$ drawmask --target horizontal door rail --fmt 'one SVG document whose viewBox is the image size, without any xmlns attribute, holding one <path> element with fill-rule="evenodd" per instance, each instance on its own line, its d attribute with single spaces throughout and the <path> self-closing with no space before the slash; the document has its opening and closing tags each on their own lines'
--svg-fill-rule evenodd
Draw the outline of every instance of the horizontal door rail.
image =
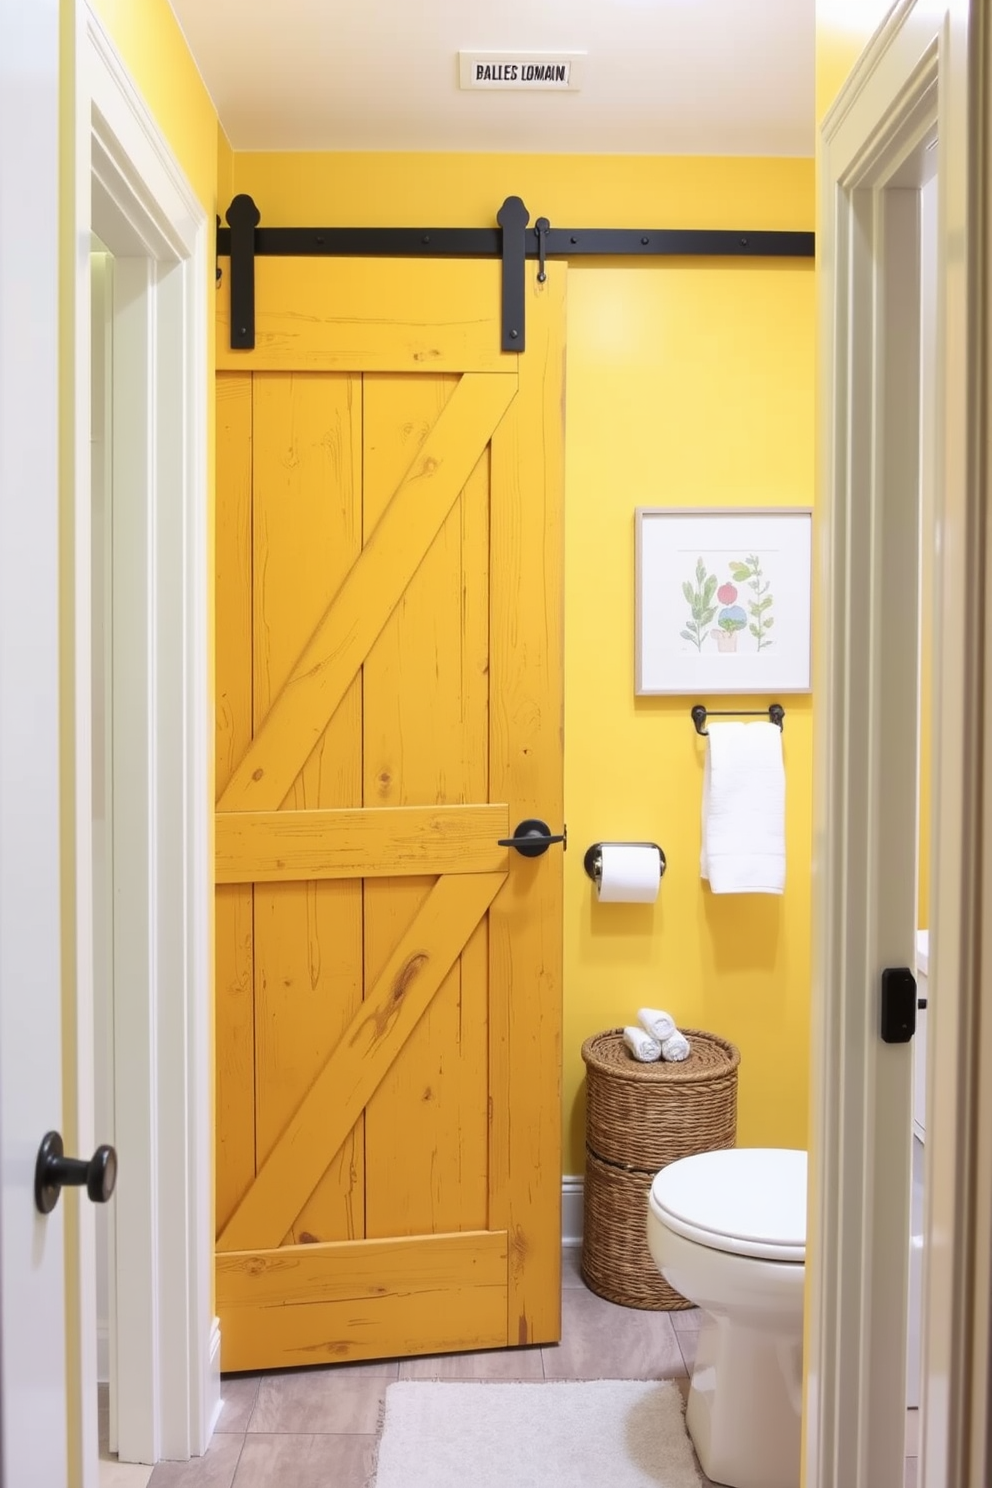
<svg viewBox="0 0 992 1488">
<path fill-rule="evenodd" d="M 508 832 L 508 805 L 504 804 L 351 809 L 341 808 L 274 811 L 219 811 L 215 818 L 216 861 L 215 880 L 217 884 L 309 881 L 371 877 L 426 876 L 445 873 L 486 873 L 506 870 L 508 854 L 497 840 Z"/>
<path fill-rule="evenodd" d="M 786 258 L 812 258 L 815 253 L 815 233 L 808 231 L 677 229 L 552 228 L 546 217 L 529 226 L 529 213 L 519 197 L 508 197 L 497 213 L 498 227 L 480 228 L 262 227 L 259 210 L 249 194 L 235 196 L 226 214 L 229 227 L 223 228 L 218 217 L 217 255 L 231 257 L 231 349 L 253 349 L 255 342 L 254 307 L 254 260 L 255 256 L 478 257 L 503 259 L 502 351 L 519 353 L 526 348 L 521 287 L 524 260 L 537 257 L 542 268 L 546 259 L 588 256 Z"/>
</svg>

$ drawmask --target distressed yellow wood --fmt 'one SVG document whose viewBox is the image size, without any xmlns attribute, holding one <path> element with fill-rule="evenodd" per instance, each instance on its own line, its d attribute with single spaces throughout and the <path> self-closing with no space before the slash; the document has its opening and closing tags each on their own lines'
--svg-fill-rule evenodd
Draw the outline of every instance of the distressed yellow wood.
<svg viewBox="0 0 992 1488">
<path fill-rule="evenodd" d="M 468 375 L 459 383 L 392 498 L 388 508 L 295 663 L 285 683 L 221 797 L 220 810 L 276 809 L 282 804 L 303 762 L 319 739 L 414 573 L 512 400 L 516 386 L 516 377 Z"/>
<path fill-rule="evenodd" d="M 253 1185 L 220 1236 L 219 1250 L 268 1249 L 279 1243 L 406 1040 L 503 883 L 505 874 L 446 876 L 439 879 L 412 925 L 396 946 L 379 979 L 270 1152 Z"/>
<path fill-rule="evenodd" d="M 497 1232 L 468 1232 L 346 1244 L 296 1246 L 266 1251 L 229 1253 L 218 1256 L 216 1289 L 226 1369 L 243 1370 L 350 1361 L 431 1351 L 489 1349 L 505 1342 L 507 1236 Z"/>
<path fill-rule="evenodd" d="M 469 317 L 492 318 L 491 375 L 466 362 L 411 357 L 412 337 L 458 322 L 462 303 L 443 264 L 285 260 L 272 280 L 262 259 L 259 286 L 283 330 L 231 365 L 256 369 L 250 410 L 247 375 L 219 377 L 218 454 L 242 484 L 237 518 L 218 517 L 218 565 L 241 565 L 240 577 L 218 573 L 218 840 L 222 875 L 255 876 L 260 833 L 265 881 L 220 883 L 217 909 L 235 1007 L 252 1009 L 245 1039 L 218 1006 L 218 1090 L 238 1091 L 237 1121 L 225 1116 L 240 1170 L 218 1173 L 218 1296 L 241 1269 L 237 1302 L 219 1301 L 225 1370 L 545 1341 L 557 1337 L 560 1191 L 561 851 L 530 862 L 500 849 L 495 872 L 476 856 L 528 814 L 561 824 L 560 590 L 563 267 L 553 265 L 544 291 L 528 266 L 528 351 L 520 358 L 498 354 L 498 265 L 458 264 L 457 282 L 481 286 Z M 337 879 L 292 876 L 345 858 L 377 813 L 401 823 L 420 810 L 446 820 L 500 810 L 492 840 L 453 827 L 465 844 L 435 885 L 436 860 L 391 838 Z M 425 1251 L 465 1230 L 485 1237 L 470 1266 L 419 1283 Z M 377 1245 L 402 1246 L 386 1286 Z M 317 1270 L 300 1293 L 296 1258 Z M 223 432 L 225 399 L 241 410 Z M 314 822 L 327 828 L 314 864 Z"/>
<path fill-rule="evenodd" d="M 221 375 L 217 382 L 216 452 L 216 579 L 215 672 L 216 694 L 215 769 L 216 789 L 221 791 L 250 743 L 252 731 L 251 616 L 251 505 L 252 419 L 250 375 Z M 254 1179 L 254 1013 L 253 894 L 250 884 L 218 888 L 215 900 L 215 1023 L 217 1052 L 215 1118 L 217 1224 L 224 1224 Z"/>
<path fill-rule="evenodd" d="M 498 840 L 508 836 L 509 824 L 506 804 L 433 806 L 395 808 L 286 810 L 275 812 L 224 812 L 215 817 L 217 883 L 278 882 L 435 874 L 456 870 L 463 873 L 491 872 L 506 868 L 508 850 L 498 846 Z"/>
<path fill-rule="evenodd" d="M 216 479 L 215 682 L 215 792 L 222 792 L 252 737 L 251 643 L 252 635 L 252 510 L 252 378 L 243 374 L 217 377 L 216 444 L 217 475 Z"/>
<path fill-rule="evenodd" d="M 455 803 L 484 799 L 488 792 L 488 668 L 489 458 L 484 451 L 365 662 L 365 799 L 404 805 L 420 801 L 444 801 L 457 816 Z M 487 1082 L 487 994 L 484 956 L 480 972 L 477 947 L 486 943 L 484 927 L 471 938 L 367 1107 L 366 1219 L 368 1235 L 415 1234 L 487 1224 L 486 1181 L 488 1113 L 478 1094 Z M 365 378 L 365 509 L 367 530 L 377 522 L 406 466 L 411 437 L 423 440 L 451 395 L 450 379 L 376 376 Z M 428 887 L 390 882 L 365 884 L 366 983 L 370 987 Z"/>
<path fill-rule="evenodd" d="M 216 1225 L 222 1227 L 250 1187 L 255 1175 L 254 1114 L 254 1010 L 253 899 L 251 886 L 218 887 L 215 902 L 215 960 L 216 968 L 214 1009 L 217 1053 L 215 1109 Z"/>
<path fill-rule="evenodd" d="M 335 370 L 377 372 L 516 371 L 516 356 L 501 352 L 501 274 L 498 262 L 426 261 L 417 265 L 417 285 L 411 297 L 407 274 L 374 272 L 368 260 L 339 258 L 334 261 L 262 257 L 255 259 L 256 347 L 251 351 L 230 350 L 230 274 L 227 260 L 218 293 L 217 367 L 223 370 Z"/>
<path fill-rule="evenodd" d="M 491 664 L 492 686 L 491 791 L 510 803 L 511 822 L 536 815 L 561 831 L 563 799 L 560 741 L 562 725 L 562 592 L 564 265 L 550 264 L 544 286 L 529 276 L 526 305 L 528 349 L 520 367 L 521 394 L 493 441 Z M 513 855 L 508 885 L 489 915 L 492 1110 L 490 1223 L 510 1233 L 508 1342 L 543 1343 L 560 1337 L 560 1195 L 552 1184 L 520 1181 L 522 1176 L 561 1169 L 562 853 L 554 848 L 535 860 Z M 520 635 L 527 634 L 537 649 L 520 646 Z"/>
<path fill-rule="evenodd" d="M 507 1234 L 482 1230 L 347 1242 L 327 1243 L 223 1253 L 217 1257 L 216 1300 L 222 1307 L 257 1306 L 291 1307 L 305 1301 L 342 1302 L 377 1296 L 392 1290 L 432 1293 L 453 1282 L 459 1285 L 497 1287 L 506 1285 Z"/>
<path fill-rule="evenodd" d="M 366 1224 L 369 1235 L 432 1233 L 460 1225 L 483 1227 L 488 1223 L 487 1160 L 489 1110 L 480 1093 L 487 1088 L 488 1023 L 487 1012 L 488 935 L 485 923 L 480 923 L 367 1107 Z M 391 923 L 384 913 L 391 903 L 374 906 L 378 915 L 366 914 L 368 947 L 376 930 L 387 943 Z"/>
<path fill-rule="evenodd" d="M 299 654 L 362 549 L 361 381 L 345 374 L 255 374 L 253 381 L 254 476 L 253 535 L 253 672 L 255 732 L 263 725 Z M 260 1168 L 361 1004 L 361 887 L 357 882 L 284 882 L 255 886 L 256 1162 Z M 304 815 L 309 808 L 353 808 L 361 805 L 362 709 L 360 682 L 348 685 L 334 716 L 309 753 L 302 752 L 286 805 Z M 361 1234 L 364 1199 L 363 1133 L 360 1112 L 356 1132 L 342 1135 L 341 1151 L 331 1156 L 309 1199 L 286 1228 L 289 1239 L 339 1240 Z"/>
</svg>

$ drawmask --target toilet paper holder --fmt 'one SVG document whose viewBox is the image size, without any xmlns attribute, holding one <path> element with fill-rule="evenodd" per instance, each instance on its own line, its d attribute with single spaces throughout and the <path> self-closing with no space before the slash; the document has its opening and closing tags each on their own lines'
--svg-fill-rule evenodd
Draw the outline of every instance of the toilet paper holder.
<svg viewBox="0 0 992 1488">
<path fill-rule="evenodd" d="M 587 874 L 598 886 L 601 880 L 602 864 L 602 849 L 605 844 L 601 842 L 591 844 L 584 854 L 583 864 Z M 621 845 L 654 848 L 659 854 L 659 879 L 663 877 L 667 866 L 666 856 L 662 848 L 656 842 L 630 842 Z"/>
</svg>

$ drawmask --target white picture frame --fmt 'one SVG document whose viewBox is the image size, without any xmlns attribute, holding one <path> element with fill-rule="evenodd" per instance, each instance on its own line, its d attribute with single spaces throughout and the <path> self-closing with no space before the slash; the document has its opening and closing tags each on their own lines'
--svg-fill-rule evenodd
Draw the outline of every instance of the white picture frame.
<svg viewBox="0 0 992 1488">
<path fill-rule="evenodd" d="M 810 507 L 724 508 L 643 507 L 635 511 L 636 584 L 635 691 L 637 695 L 796 693 L 811 691 L 812 512 Z"/>
</svg>

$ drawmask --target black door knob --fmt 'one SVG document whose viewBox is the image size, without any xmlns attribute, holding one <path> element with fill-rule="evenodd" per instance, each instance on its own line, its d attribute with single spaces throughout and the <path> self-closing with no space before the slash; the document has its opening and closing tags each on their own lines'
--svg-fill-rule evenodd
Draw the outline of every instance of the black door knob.
<svg viewBox="0 0 992 1488">
<path fill-rule="evenodd" d="M 553 836 L 548 825 L 540 819 L 526 819 L 516 826 L 513 838 L 498 839 L 498 845 L 515 848 L 524 857 L 535 857 L 543 855 L 551 844 L 560 842 L 567 845 L 567 832 Z"/>
<path fill-rule="evenodd" d="M 95 1203 L 107 1203 L 114 1190 L 117 1172 L 117 1159 L 114 1147 L 107 1145 L 99 1146 L 90 1161 L 65 1158 L 62 1138 L 58 1132 L 48 1132 L 39 1149 L 35 1173 L 35 1200 L 38 1211 L 43 1214 L 49 1214 L 57 1204 L 63 1186 L 85 1186 L 89 1198 Z"/>
</svg>

